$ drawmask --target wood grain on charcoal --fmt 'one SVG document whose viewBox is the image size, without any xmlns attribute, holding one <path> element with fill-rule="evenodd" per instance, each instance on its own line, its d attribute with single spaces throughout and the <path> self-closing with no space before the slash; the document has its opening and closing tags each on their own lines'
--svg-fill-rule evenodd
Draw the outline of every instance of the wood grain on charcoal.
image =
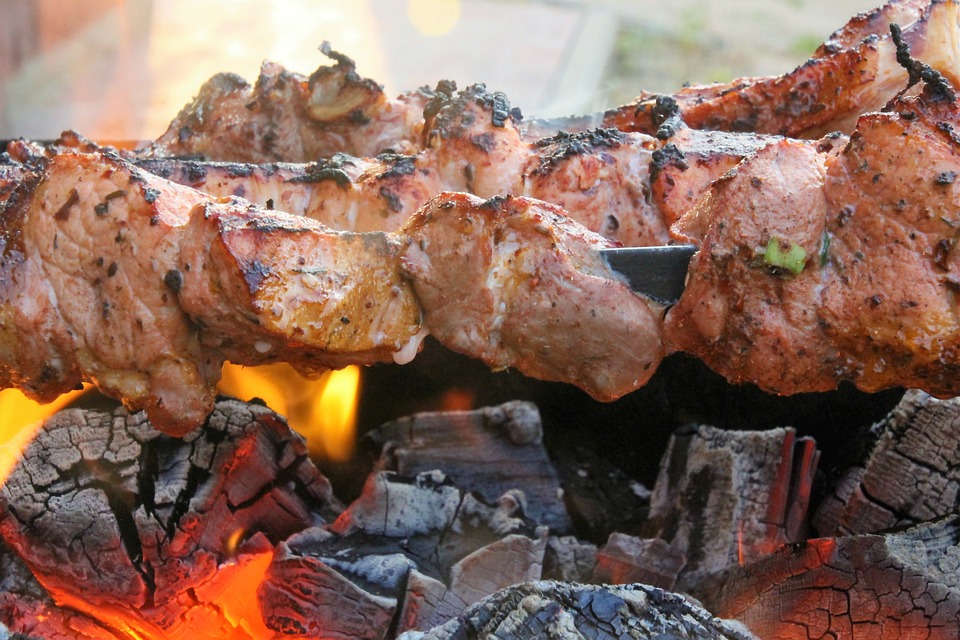
<svg viewBox="0 0 960 640">
<path fill-rule="evenodd" d="M 960 397 L 941 401 L 921 391 L 908 391 L 890 414 L 872 428 L 864 455 L 841 476 L 834 489 L 821 503 L 811 523 L 823 536 L 876 532 L 895 527 L 915 524 L 958 512 L 960 503 Z"/>
<path fill-rule="evenodd" d="M 773 640 L 780 639 L 837 638 L 919 640 L 956 640 L 960 635 L 960 516 L 954 515 L 933 523 L 926 523 L 897 533 L 856 535 L 834 538 L 824 538 L 789 546 L 753 563 L 734 569 L 704 603 L 715 614 L 740 619 L 761 638 Z"/>
</svg>

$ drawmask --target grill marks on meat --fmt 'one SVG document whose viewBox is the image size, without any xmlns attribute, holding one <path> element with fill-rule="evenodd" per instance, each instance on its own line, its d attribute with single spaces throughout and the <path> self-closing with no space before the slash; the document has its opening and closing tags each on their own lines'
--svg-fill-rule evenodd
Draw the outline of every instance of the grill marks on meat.
<svg viewBox="0 0 960 640">
<path fill-rule="evenodd" d="M 960 196 L 953 181 L 940 179 L 960 164 L 960 141 L 950 133 L 960 124 L 957 104 L 926 88 L 920 98 L 897 102 L 891 112 L 864 115 L 846 147 L 826 154 L 793 141 L 766 148 L 715 187 L 707 201 L 678 223 L 678 231 L 702 237 L 702 249 L 692 262 L 688 289 L 668 315 L 665 330 L 675 347 L 695 354 L 731 380 L 750 380 L 781 394 L 828 389 L 848 379 L 869 392 L 894 386 L 919 387 L 938 395 L 960 394 L 960 333 L 956 295 L 959 262 L 953 247 L 956 241 Z M 778 242 L 782 253 L 802 246 L 802 271 L 796 276 L 778 267 L 768 248 Z"/>
<path fill-rule="evenodd" d="M 342 151 L 361 156 L 373 156 L 389 148 L 398 152 L 410 151 L 417 146 L 423 124 L 422 111 L 431 94 L 422 90 L 387 99 L 379 85 L 358 75 L 352 60 L 332 50 L 327 42 L 320 50 L 336 62 L 331 66 L 322 66 L 308 78 L 287 70 L 275 63 L 265 62 L 254 87 L 235 74 L 218 74 L 206 82 L 192 102 L 185 106 L 162 136 L 151 145 L 147 153 L 154 156 L 192 156 L 241 162 L 310 161 Z"/>
<path fill-rule="evenodd" d="M 449 348 L 479 358 L 494 369 L 513 367 L 535 378 L 573 383 L 600 400 L 612 400 L 646 383 L 663 356 L 660 328 L 663 308 L 632 293 L 627 285 L 611 277 L 609 269 L 596 250 L 613 245 L 572 222 L 558 206 L 528 199 L 512 197 L 483 200 L 463 193 L 443 194 L 419 211 L 404 230 L 410 240 L 401 261 L 424 308 L 426 322 L 432 334 Z"/>
</svg>

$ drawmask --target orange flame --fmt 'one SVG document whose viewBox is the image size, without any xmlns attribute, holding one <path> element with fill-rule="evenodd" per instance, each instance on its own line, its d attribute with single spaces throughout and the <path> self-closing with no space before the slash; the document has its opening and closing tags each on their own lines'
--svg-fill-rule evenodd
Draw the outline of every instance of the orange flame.
<svg viewBox="0 0 960 640">
<path fill-rule="evenodd" d="M 273 550 L 264 548 L 250 553 L 244 553 L 221 565 L 210 578 L 193 588 L 192 602 L 171 618 L 171 624 L 161 629 L 153 619 L 136 608 L 100 603 L 95 607 L 77 595 L 51 588 L 51 594 L 58 605 L 76 609 L 112 631 L 83 635 L 87 637 L 114 640 L 118 637 L 141 640 L 267 640 L 277 636 L 263 621 L 257 590 L 264 581 L 273 557 Z"/>
<path fill-rule="evenodd" d="M 304 377 L 287 364 L 281 363 L 256 367 L 244 367 L 228 364 L 224 367 L 220 387 L 221 392 L 246 400 L 259 397 L 272 409 L 287 418 L 291 427 L 306 438 L 310 452 L 323 459 L 338 462 L 346 461 L 353 455 L 356 436 L 356 413 L 360 382 L 360 368 L 354 365 L 338 371 L 329 371 L 314 379 Z"/>
<path fill-rule="evenodd" d="M 44 405 L 30 399 L 17 389 L 6 389 L 0 392 L 0 486 L 4 483 L 23 451 L 32 441 L 44 419 L 68 405 L 89 389 L 87 385 L 81 390 L 73 391 L 61 396 L 54 401 Z"/>
</svg>

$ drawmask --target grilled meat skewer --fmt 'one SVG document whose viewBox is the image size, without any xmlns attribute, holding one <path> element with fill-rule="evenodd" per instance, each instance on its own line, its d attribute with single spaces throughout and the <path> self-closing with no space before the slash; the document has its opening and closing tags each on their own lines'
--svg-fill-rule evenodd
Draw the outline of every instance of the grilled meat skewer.
<svg viewBox="0 0 960 640">
<path fill-rule="evenodd" d="M 571 382 L 603 400 L 623 395 L 647 381 L 665 351 L 679 349 L 697 356 L 729 379 L 784 393 L 825 390 L 846 379 L 870 391 L 894 385 L 918 387 L 939 395 L 960 394 L 960 330 L 956 302 L 960 263 L 955 247 L 960 206 L 960 106 L 948 82 L 929 75 L 920 96 L 895 101 L 890 112 L 864 115 L 847 143 L 839 147 L 785 139 L 766 145 L 712 186 L 704 199 L 673 226 L 676 237 L 702 245 L 691 262 L 688 287 L 663 321 L 663 308 L 637 296 L 605 266 L 596 251 L 614 243 L 584 229 L 555 206 L 519 197 L 481 199 L 461 193 L 436 196 L 395 233 L 336 233 L 310 219 L 264 210 L 240 199 L 216 199 L 149 174 L 117 158 L 77 153 L 55 155 L 40 175 L 16 166 L 2 174 L 19 186 L 4 185 L 0 303 L 0 359 L 4 384 L 47 399 L 87 378 L 134 407 L 143 407 L 170 432 L 182 433 L 203 418 L 223 359 L 252 364 L 286 360 L 305 370 L 412 357 L 427 330 L 448 346 L 500 367 L 512 366 L 541 378 Z"/>
<path fill-rule="evenodd" d="M 425 121 L 430 119 L 436 101 L 454 93 L 452 83 L 440 81 L 435 90 L 420 89 L 389 100 L 375 82 L 358 76 L 353 61 L 324 44 L 322 49 L 336 64 L 320 68 L 308 78 L 267 62 L 253 87 L 234 74 L 219 74 L 202 86 L 197 97 L 180 112 L 165 133 L 141 152 L 152 157 L 188 156 L 206 160 L 253 163 L 310 162 L 339 153 L 369 158 L 385 151 L 410 155 L 427 146 L 429 135 Z M 693 85 L 671 95 L 686 122 L 694 128 L 817 138 L 835 130 L 849 132 L 860 114 L 882 108 L 905 85 L 907 76 L 896 60 L 896 47 L 889 34 L 889 24 L 898 23 L 914 54 L 953 81 L 960 81 L 960 50 L 956 37 L 960 7 L 955 0 L 894 0 L 873 11 L 854 17 L 819 47 L 810 59 L 795 70 L 779 77 L 745 78 L 718 85 Z M 655 135 L 661 123 L 655 94 L 643 93 L 633 102 L 603 113 L 578 117 L 526 121 L 520 125 L 522 137 L 530 142 L 562 132 L 577 132 L 602 127 Z M 511 112 L 508 105 L 500 110 L 504 118 Z"/>
<path fill-rule="evenodd" d="M 687 289 L 668 315 L 664 332 L 673 348 L 693 353 L 731 381 L 750 381 L 769 391 L 784 394 L 831 389 L 845 379 L 870 392 L 895 386 L 917 387 L 942 397 L 960 394 L 960 315 L 956 299 L 960 281 L 960 254 L 956 247 L 960 222 L 960 106 L 948 83 L 927 84 L 919 98 L 897 101 L 890 112 L 862 116 L 847 145 L 824 154 L 788 139 L 764 148 L 713 187 L 710 195 L 675 224 L 675 232 L 702 246 L 691 262 Z"/>
<path fill-rule="evenodd" d="M 479 84 L 438 100 L 427 125 L 428 146 L 416 155 L 383 154 L 373 159 L 336 154 L 332 159 L 309 164 L 281 163 L 260 164 L 218 163 L 162 158 L 132 158 L 135 163 L 157 175 L 216 196 L 241 196 L 259 205 L 313 218 L 334 229 L 354 231 L 397 230 L 427 199 L 443 191 L 469 192 L 484 198 L 502 195 L 521 195 L 557 204 L 590 230 L 628 246 L 660 245 L 669 241 L 668 226 L 698 200 L 715 179 L 775 138 L 768 136 L 697 131 L 677 124 L 665 142 L 643 134 L 604 129 L 556 136 L 529 143 L 522 138 L 517 121 L 503 110 L 505 98 L 489 93 Z M 19 140 L 9 145 L 10 154 L 22 162 L 37 163 L 63 147 L 96 152 L 97 146 L 69 133 L 48 149 Z"/>
<path fill-rule="evenodd" d="M 440 341 L 498 367 L 514 367 L 540 377 L 574 383 L 601 399 L 614 399 L 647 381 L 663 353 L 660 335 L 663 308 L 636 295 L 610 271 L 596 250 L 613 244 L 566 219 L 557 207 L 521 198 L 485 200 L 461 194 L 439 195 L 398 232 L 338 233 L 308 218 L 262 209 L 240 198 L 218 199 L 139 170 L 122 159 L 95 153 L 61 153 L 47 160 L 41 172 L 13 165 L 5 168 L 0 228 L 3 246 L 0 275 L 0 386 L 15 386 L 44 402 L 86 380 L 135 409 L 146 409 L 153 424 L 170 433 L 183 434 L 201 423 L 211 408 L 222 363 L 255 364 L 284 361 L 307 373 L 354 363 L 410 360 L 434 326 Z M 470 255 L 462 254 L 464 227 L 471 228 Z M 478 285 L 470 298 L 461 295 L 469 282 Z M 562 295 L 563 305 L 546 304 Z"/>
</svg>

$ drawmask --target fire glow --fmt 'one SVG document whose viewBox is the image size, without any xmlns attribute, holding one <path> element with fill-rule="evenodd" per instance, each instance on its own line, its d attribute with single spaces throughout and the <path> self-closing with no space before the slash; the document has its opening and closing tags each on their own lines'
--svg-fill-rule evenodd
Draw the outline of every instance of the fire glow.
<svg viewBox="0 0 960 640">
<path fill-rule="evenodd" d="M 268 407 L 287 418 L 289 426 L 306 438 L 310 454 L 320 459 L 338 462 L 346 461 L 353 455 L 356 433 L 357 400 L 360 386 L 360 368 L 354 365 L 341 370 L 329 371 L 314 379 L 304 377 L 287 364 L 281 363 L 256 367 L 242 367 L 228 363 L 224 368 L 219 391 L 244 400 L 260 397 Z"/>
<path fill-rule="evenodd" d="M 18 389 L 7 389 L 0 392 L 0 422 L 3 426 L 0 430 L 0 484 L 1 486 L 16 463 L 25 447 L 31 442 L 38 428 L 46 418 L 77 399 L 89 389 L 87 385 L 81 390 L 73 391 L 61 396 L 49 404 L 41 404 L 28 398 Z"/>
<path fill-rule="evenodd" d="M 355 366 L 325 373 L 315 379 L 306 378 L 286 364 L 246 367 L 228 364 L 224 367 L 220 392 L 246 400 L 259 397 L 268 406 L 287 418 L 291 427 L 306 438 L 311 454 L 322 459 L 338 462 L 348 460 L 354 452 L 357 405 L 360 383 L 360 368 Z M 51 403 L 41 404 L 28 398 L 19 389 L 0 390 L 0 418 L 4 427 L 0 432 L 0 485 L 4 481 L 44 420 L 75 401 L 88 390 L 86 384 L 83 389 L 64 394 Z"/>
</svg>

